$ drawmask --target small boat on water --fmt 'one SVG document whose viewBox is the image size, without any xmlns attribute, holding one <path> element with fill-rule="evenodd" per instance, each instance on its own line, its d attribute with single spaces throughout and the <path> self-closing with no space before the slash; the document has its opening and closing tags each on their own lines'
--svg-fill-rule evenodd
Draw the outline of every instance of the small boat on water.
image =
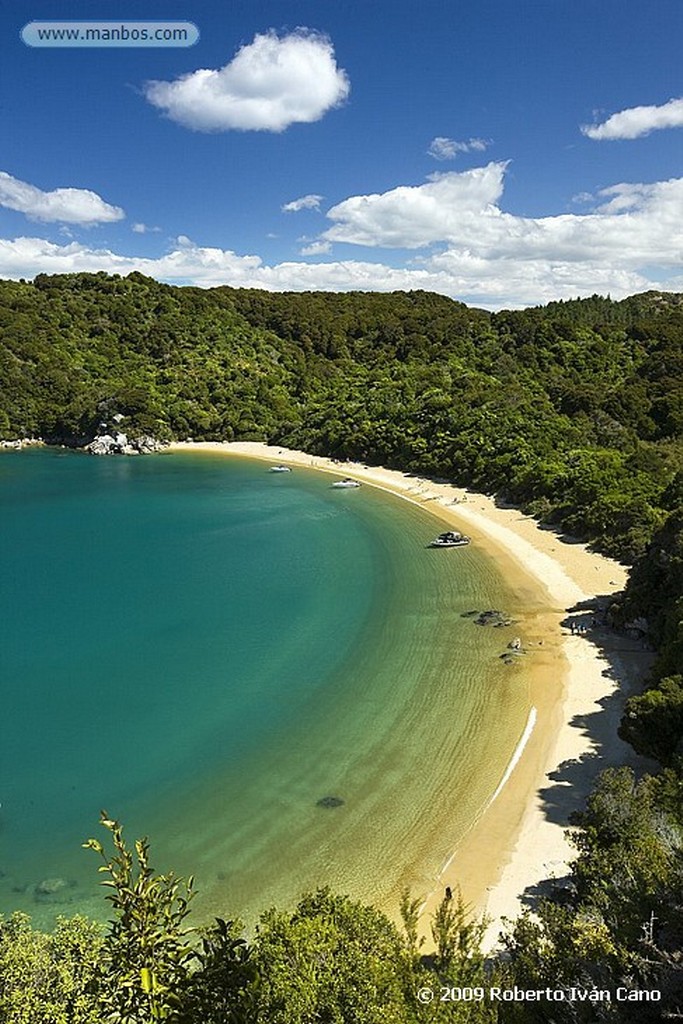
<svg viewBox="0 0 683 1024">
<path fill-rule="evenodd" d="M 285 465 L 279 464 L 281 465 L 271 466 L 268 472 L 275 473 L 287 473 L 291 472 L 291 467 Z"/>
<path fill-rule="evenodd" d="M 341 480 L 332 483 L 332 488 L 339 489 L 344 489 L 357 488 L 361 487 L 361 483 L 358 481 L 348 477 Z"/>
<path fill-rule="evenodd" d="M 440 534 L 428 545 L 433 548 L 448 548 L 464 546 L 470 544 L 470 538 L 456 531 L 447 531 Z"/>
</svg>

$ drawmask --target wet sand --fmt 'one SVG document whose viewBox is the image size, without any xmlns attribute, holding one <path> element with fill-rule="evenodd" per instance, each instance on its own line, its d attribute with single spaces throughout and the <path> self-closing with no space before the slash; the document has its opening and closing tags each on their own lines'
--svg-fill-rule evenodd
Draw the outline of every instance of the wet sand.
<svg viewBox="0 0 683 1024">
<path fill-rule="evenodd" d="M 171 451 L 207 451 L 302 466 L 353 478 L 394 493 L 421 506 L 448 525 L 467 533 L 478 547 L 495 560 L 502 576 L 513 584 L 526 609 L 523 644 L 533 655 L 527 671 L 533 709 L 511 762 L 492 799 L 435 880 L 433 891 L 426 895 L 420 923 L 429 948 L 429 920 L 446 887 L 459 885 L 475 912 L 486 912 L 491 919 L 484 945 L 494 948 L 503 917 L 514 918 L 542 888 L 548 877 L 563 878 L 575 853 L 567 838 L 569 813 L 581 806 L 597 774 L 608 765 L 633 760 L 633 751 L 616 736 L 624 700 L 649 666 L 652 657 L 628 640 L 592 624 L 592 611 L 573 610 L 580 603 L 619 592 L 626 583 L 626 568 L 578 543 L 568 542 L 516 509 L 498 507 L 491 497 L 391 470 L 321 457 L 255 442 L 188 442 L 171 445 Z M 571 635 L 570 620 L 588 624 L 587 633 Z"/>
</svg>

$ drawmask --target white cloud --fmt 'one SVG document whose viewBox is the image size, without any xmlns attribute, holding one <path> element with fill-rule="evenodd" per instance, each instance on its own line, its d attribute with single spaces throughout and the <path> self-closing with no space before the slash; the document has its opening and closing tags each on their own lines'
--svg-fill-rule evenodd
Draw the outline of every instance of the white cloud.
<svg viewBox="0 0 683 1024">
<path fill-rule="evenodd" d="M 486 140 L 479 138 L 471 138 L 466 141 L 457 141 L 447 137 L 439 137 L 434 138 L 430 144 L 427 153 L 434 158 L 438 160 L 446 160 L 455 158 L 458 153 L 466 153 L 472 151 L 483 151 L 491 144 L 490 140 Z"/>
<path fill-rule="evenodd" d="M 312 209 L 319 210 L 321 201 L 325 197 L 315 194 L 309 194 L 284 204 L 281 208 L 282 212 L 298 212 L 305 209 Z"/>
<path fill-rule="evenodd" d="M 185 283 L 208 287 L 221 283 L 248 282 L 262 264 L 258 256 L 239 256 L 230 251 L 196 246 L 187 236 L 178 236 L 170 252 L 158 258 L 125 256 L 106 249 L 94 249 L 77 242 L 61 246 L 45 239 L 30 237 L 0 240 L 0 277 L 32 277 L 39 273 L 104 272 L 126 274 L 135 271 L 173 283 Z"/>
<path fill-rule="evenodd" d="M 141 222 L 136 223 L 132 224 L 131 229 L 136 234 L 159 233 L 161 232 L 161 228 L 157 227 L 152 227 L 145 224 Z"/>
<path fill-rule="evenodd" d="M 242 46 L 230 63 L 218 70 L 200 69 L 170 82 L 152 81 L 145 84 L 145 95 L 148 101 L 163 111 L 171 119 L 189 128 L 200 131 L 250 130 L 280 132 L 292 124 L 317 121 L 329 110 L 341 104 L 348 96 L 350 87 L 346 72 L 337 66 L 332 42 L 325 36 L 303 28 L 280 38 L 274 31 L 257 35 L 250 44 Z"/>
<path fill-rule="evenodd" d="M 168 283 L 206 287 L 226 285 L 284 291 L 328 290 L 333 291 L 370 290 L 386 291 L 420 289 L 430 290 L 492 309 L 521 307 L 558 299 L 609 292 L 615 298 L 651 288 L 683 288 L 683 277 L 673 279 L 669 274 L 647 275 L 636 268 L 611 264 L 607 261 L 580 261 L 508 258 L 495 260 L 451 249 L 402 267 L 357 260 L 314 262 L 292 261 L 269 266 L 256 255 L 241 256 L 231 251 L 183 244 L 157 259 L 119 255 L 109 250 L 94 250 L 75 242 L 62 246 L 37 237 L 0 240 L 0 277 L 31 278 L 38 273 L 65 273 L 100 270 L 125 275 L 135 270 Z"/>
<path fill-rule="evenodd" d="M 651 183 L 619 183 L 599 191 L 589 212 L 536 218 L 519 217 L 501 210 L 505 165 L 496 163 L 470 171 L 434 176 L 422 186 L 405 186 L 380 195 L 352 197 L 330 211 L 335 222 L 323 238 L 308 241 L 302 255 L 321 259 L 289 261 L 268 266 L 259 256 L 199 245 L 186 236 L 178 236 L 170 251 L 155 258 L 124 256 L 108 250 L 98 250 L 74 241 L 61 245 L 38 237 L 0 241 L 0 277 L 31 278 L 36 274 L 102 270 L 123 275 L 135 270 L 166 282 L 211 287 L 225 284 L 274 290 L 430 290 L 492 309 L 530 305 L 557 299 L 609 292 L 615 298 L 650 288 L 683 290 L 683 178 Z M 369 246 L 390 245 L 417 250 L 409 261 L 401 251 L 393 261 L 325 260 L 332 233 L 342 241 Z M 424 248 L 431 242 L 441 242 L 440 252 Z"/>
<path fill-rule="evenodd" d="M 622 213 L 628 211 L 637 211 L 639 207 L 647 203 L 649 198 L 654 195 L 653 186 L 634 183 L 623 183 L 600 190 L 594 198 L 600 200 L 605 200 L 596 207 L 596 211 L 602 214 Z"/>
<path fill-rule="evenodd" d="M 337 223 L 322 235 L 327 240 L 354 244 L 411 248 L 457 237 L 469 223 L 474 228 L 489 211 L 497 210 L 495 204 L 503 193 L 503 179 L 506 163 L 491 163 L 486 166 L 465 171 L 431 175 L 426 184 L 418 186 L 400 186 L 385 193 L 350 197 L 329 210 L 327 216 Z"/>
<path fill-rule="evenodd" d="M 75 188 L 58 188 L 48 192 L 13 177 L 8 173 L 0 171 L 0 205 L 24 214 L 32 220 L 47 222 L 59 222 L 77 224 L 84 226 L 121 220 L 126 216 L 122 209 L 108 204 L 93 191 Z"/>
<path fill-rule="evenodd" d="M 669 265 L 680 264 L 683 247 L 683 178 L 649 184 L 619 184 L 603 190 L 598 197 L 606 201 L 586 214 L 565 214 L 540 218 L 526 218 L 504 212 L 500 207 L 506 163 L 490 163 L 486 167 L 434 176 L 421 186 L 401 186 L 382 194 L 351 197 L 329 210 L 328 217 L 336 223 L 321 235 L 324 240 L 370 246 L 416 248 L 438 243 L 491 260 L 540 260 L 596 263 L 604 260 L 611 265 L 634 267 L 645 263 Z"/>
<path fill-rule="evenodd" d="M 329 253 L 332 247 L 330 242 L 322 241 L 314 241 L 302 247 L 299 254 L 306 256 L 317 255 L 323 255 Z"/>
<path fill-rule="evenodd" d="M 647 135 L 656 130 L 668 128 L 683 127 L 683 98 L 675 98 L 660 106 L 640 106 L 626 109 L 614 114 L 602 123 L 581 126 L 582 133 L 592 139 L 597 140 L 632 139 Z"/>
</svg>

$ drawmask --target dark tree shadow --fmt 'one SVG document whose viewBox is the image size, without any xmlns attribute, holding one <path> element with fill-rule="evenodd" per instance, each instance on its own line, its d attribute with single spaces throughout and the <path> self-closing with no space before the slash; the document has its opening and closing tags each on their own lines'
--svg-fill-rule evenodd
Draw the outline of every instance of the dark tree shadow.
<svg viewBox="0 0 683 1024">
<path fill-rule="evenodd" d="M 563 827 L 571 826 L 573 815 L 583 808 L 599 774 L 607 768 L 625 764 L 633 768 L 637 776 L 656 771 L 658 766 L 654 761 L 640 756 L 626 743 L 619 738 L 617 732 L 627 698 L 640 691 L 652 664 L 653 655 L 643 635 L 634 630 L 628 633 L 617 630 L 610 625 L 608 610 L 618 595 L 600 595 L 595 598 L 581 602 L 569 609 L 561 624 L 565 634 L 576 636 L 577 643 L 588 644 L 606 663 L 601 675 L 615 683 L 613 691 L 597 701 L 597 709 L 586 714 L 576 715 L 570 720 L 570 727 L 577 730 L 589 740 L 591 749 L 577 758 L 565 760 L 546 776 L 547 782 L 538 792 L 546 819 Z M 571 886 L 571 878 L 562 864 L 557 864 L 558 871 L 563 867 L 562 876 L 554 877 L 553 863 L 546 864 L 549 877 L 526 889 L 519 899 L 533 910 L 541 897 L 556 896 L 561 899 L 563 891 L 568 892 Z"/>
</svg>

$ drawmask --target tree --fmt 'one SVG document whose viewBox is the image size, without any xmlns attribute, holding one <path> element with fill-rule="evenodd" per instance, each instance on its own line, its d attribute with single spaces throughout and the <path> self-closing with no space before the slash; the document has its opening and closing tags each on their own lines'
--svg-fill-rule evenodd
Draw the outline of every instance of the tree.
<svg viewBox="0 0 683 1024">
<path fill-rule="evenodd" d="M 409 960 L 404 943 L 394 925 L 379 911 L 324 889 L 304 897 L 293 912 L 270 911 L 263 915 L 257 929 L 255 954 L 261 976 L 261 989 L 258 1024 L 312 1024 L 319 1021 L 328 1024 L 409 1024 L 418 1018 Z"/>
<path fill-rule="evenodd" d="M 197 965 L 192 974 L 184 1002 L 183 1021 L 194 1024 L 253 1024 L 257 1012 L 260 984 L 260 976 L 252 948 L 242 936 L 240 923 L 217 918 L 213 926 L 201 930 L 201 944 L 196 953 Z"/>
<path fill-rule="evenodd" d="M 670 765 L 675 758 L 683 753 L 683 676 L 679 674 L 661 679 L 655 686 L 638 696 L 632 697 L 627 701 L 626 711 L 619 728 L 619 735 L 633 746 L 638 753 L 657 759 L 662 765 Z"/>
<path fill-rule="evenodd" d="M 459 885 L 452 896 L 445 896 L 433 916 L 431 931 L 436 948 L 435 965 L 440 975 L 449 978 L 457 978 L 457 984 L 469 986 L 480 983 L 483 974 L 484 956 L 481 951 L 481 945 L 488 923 L 485 917 L 478 920 L 470 920 L 470 907 L 465 903 Z"/>
<path fill-rule="evenodd" d="M 522 989 L 564 991 L 564 999 L 514 1003 L 501 1007 L 501 1024 L 575 1024 L 614 1019 L 612 1003 L 598 1004 L 572 999 L 572 989 L 580 989 L 586 992 L 608 990 L 612 991 L 629 980 L 629 957 L 626 950 L 616 944 L 600 915 L 593 910 L 562 906 L 549 900 L 541 900 L 533 917 L 527 912 L 517 919 L 505 940 L 507 954 L 504 967 L 504 986 Z"/>
<path fill-rule="evenodd" d="M 194 930 L 185 925 L 193 892 L 193 880 L 184 881 L 172 873 L 157 875 L 149 864 L 149 844 L 145 838 L 134 842 L 135 855 L 124 842 L 122 826 L 102 812 L 101 823 L 110 834 L 114 849 L 113 855 L 108 854 L 99 840 L 91 838 L 83 845 L 101 855 L 104 863 L 98 870 L 109 876 L 101 883 L 112 891 L 107 896 L 116 913 L 100 949 L 99 1002 L 105 1020 L 114 1024 L 144 1024 L 161 1021 L 182 1024 L 183 996 L 189 985 L 191 963 L 195 955 L 188 938 Z"/>
<path fill-rule="evenodd" d="M 69 919 L 60 917 L 53 932 L 48 934 L 32 929 L 28 915 L 16 913 L 6 920 L 0 919 L 0 1021 L 15 1024 L 101 1024 L 96 987 L 102 943 L 102 930 L 99 925 L 80 916 Z"/>
<path fill-rule="evenodd" d="M 679 826 L 660 804 L 657 780 L 647 776 L 637 782 L 632 769 L 624 766 L 607 770 L 601 775 L 584 811 L 574 817 L 580 827 L 573 839 L 581 855 L 572 867 L 579 904 L 598 910 L 617 943 L 632 944 L 641 936 L 643 924 L 652 912 L 666 916 L 670 888 L 677 878 L 676 866 L 683 849 L 683 840 Z"/>
</svg>

